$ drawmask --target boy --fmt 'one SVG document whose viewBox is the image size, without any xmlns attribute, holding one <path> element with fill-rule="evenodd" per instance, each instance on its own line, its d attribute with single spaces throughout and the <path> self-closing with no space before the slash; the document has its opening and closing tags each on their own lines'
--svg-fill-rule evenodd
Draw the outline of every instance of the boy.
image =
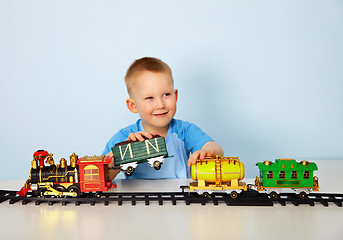
<svg viewBox="0 0 343 240">
<path fill-rule="evenodd" d="M 111 148 L 117 143 L 122 141 L 131 140 L 145 141 L 143 137 L 151 138 L 157 134 L 165 137 L 168 154 L 175 157 L 166 159 L 161 169 L 157 171 L 146 163 L 139 164 L 130 178 L 160 179 L 163 178 L 190 178 L 189 167 L 196 163 L 196 159 L 202 159 L 206 156 L 219 155 L 223 156 L 223 150 L 221 146 L 215 142 L 197 126 L 191 123 L 179 120 L 173 118 L 176 112 L 176 104 L 178 97 L 178 90 L 174 88 L 174 84 L 171 70 L 167 64 L 160 60 L 155 58 L 146 57 L 136 60 L 129 68 L 125 77 L 125 81 L 128 93 L 130 98 L 126 100 L 127 107 L 131 112 L 140 114 L 140 119 L 135 123 L 119 131 L 109 140 L 103 153 L 112 156 Z M 119 169 L 110 173 L 111 180 L 118 174 Z"/>
</svg>

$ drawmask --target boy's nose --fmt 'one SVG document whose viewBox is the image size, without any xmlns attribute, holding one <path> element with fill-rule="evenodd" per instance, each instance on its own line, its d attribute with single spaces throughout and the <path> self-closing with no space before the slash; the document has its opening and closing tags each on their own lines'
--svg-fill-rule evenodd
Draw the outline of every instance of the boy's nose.
<svg viewBox="0 0 343 240">
<path fill-rule="evenodd" d="M 159 99 L 156 104 L 156 107 L 159 109 L 165 108 L 166 105 L 165 104 L 163 100 L 161 99 Z"/>
</svg>

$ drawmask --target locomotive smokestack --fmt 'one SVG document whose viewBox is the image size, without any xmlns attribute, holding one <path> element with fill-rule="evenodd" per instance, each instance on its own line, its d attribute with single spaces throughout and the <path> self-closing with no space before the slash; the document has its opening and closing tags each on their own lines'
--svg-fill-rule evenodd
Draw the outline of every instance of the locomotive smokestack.
<svg viewBox="0 0 343 240">
<path fill-rule="evenodd" d="M 70 166 L 74 168 L 76 167 L 76 165 L 78 158 L 78 154 L 77 156 L 74 152 L 70 157 Z"/>
</svg>

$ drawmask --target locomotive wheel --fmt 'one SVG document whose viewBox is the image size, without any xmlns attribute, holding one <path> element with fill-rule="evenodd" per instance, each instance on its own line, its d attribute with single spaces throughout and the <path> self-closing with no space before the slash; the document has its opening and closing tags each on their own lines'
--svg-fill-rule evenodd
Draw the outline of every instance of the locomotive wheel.
<svg viewBox="0 0 343 240">
<path fill-rule="evenodd" d="M 274 191 L 270 193 L 270 197 L 273 199 L 276 199 L 278 195 L 276 195 L 278 194 Z"/>
<path fill-rule="evenodd" d="M 38 196 L 44 197 L 48 197 L 49 196 L 45 196 L 44 193 L 48 190 L 46 189 L 39 189 L 38 192 Z"/>
<path fill-rule="evenodd" d="M 129 166 L 126 171 L 126 175 L 129 176 L 131 176 L 135 169 L 131 166 Z"/>
<path fill-rule="evenodd" d="M 75 192 L 76 193 L 76 197 L 78 197 L 82 194 L 81 193 L 80 189 L 76 186 L 72 186 L 68 187 L 67 191 L 70 192 Z"/>
<path fill-rule="evenodd" d="M 230 193 L 230 197 L 233 199 L 237 198 L 238 197 L 238 193 L 235 191 L 233 191 Z"/>
<path fill-rule="evenodd" d="M 56 186 L 55 189 L 56 190 L 60 192 L 65 192 L 66 190 L 66 188 L 60 185 L 58 186 Z"/>
<path fill-rule="evenodd" d="M 302 191 L 301 193 L 300 191 L 299 197 L 302 199 L 306 199 L 307 198 L 307 194 L 306 193 Z"/>
<path fill-rule="evenodd" d="M 157 161 L 156 160 L 153 164 L 153 165 L 155 169 L 156 170 L 160 170 L 161 168 L 161 162 Z"/>
</svg>

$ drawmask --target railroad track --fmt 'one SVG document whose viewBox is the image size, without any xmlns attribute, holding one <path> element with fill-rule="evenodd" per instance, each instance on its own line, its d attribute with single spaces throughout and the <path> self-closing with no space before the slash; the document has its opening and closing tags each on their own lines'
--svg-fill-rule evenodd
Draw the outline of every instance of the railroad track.
<svg viewBox="0 0 343 240">
<path fill-rule="evenodd" d="M 190 193 L 183 187 L 181 192 L 129 192 L 125 193 L 115 192 L 106 192 L 101 194 L 101 197 L 96 197 L 93 193 L 84 194 L 82 198 L 61 198 L 55 197 L 47 198 L 37 197 L 29 195 L 25 197 L 17 196 L 16 191 L 4 190 L 0 190 L 0 204 L 7 201 L 11 204 L 20 203 L 23 205 L 30 203 L 37 205 L 44 203 L 49 205 L 60 204 L 65 207 L 68 204 L 74 204 L 78 206 L 82 204 L 87 204 L 93 206 L 96 204 L 103 204 L 106 206 L 113 203 L 119 206 L 126 204 L 136 205 L 139 202 L 144 202 L 145 206 L 155 202 L 162 206 L 165 203 L 172 203 L 172 205 L 176 205 L 179 203 L 185 203 L 186 205 L 195 204 L 199 204 L 203 205 L 210 204 L 217 205 L 225 203 L 228 206 L 272 206 L 275 204 L 279 204 L 285 206 L 288 204 L 293 204 L 294 206 L 305 205 L 314 206 L 318 204 L 328 207 L 330 203 L 332 203 L 339 207 L 342 207 L 343 199 L 343 194 L 315 193 L 309 194 L 307 198 L 303 199 L 293 193 L 281 193 L 278 198 L 272 199 L 265 193 L 260 193 L 254 190 L 243 192 L 235 199 L 224 193 L 216 193 L 212 194 L 207 198 L 200 196 L 196 193 Z"/>
</svg>

